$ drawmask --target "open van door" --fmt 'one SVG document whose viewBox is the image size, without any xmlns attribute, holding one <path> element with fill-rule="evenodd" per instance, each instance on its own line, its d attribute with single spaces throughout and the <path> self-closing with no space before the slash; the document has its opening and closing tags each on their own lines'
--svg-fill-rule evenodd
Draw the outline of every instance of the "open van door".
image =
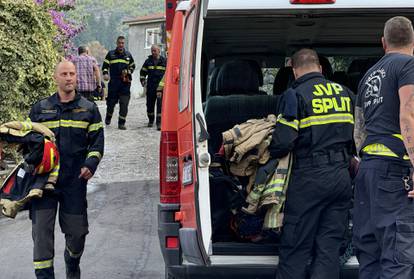
<svg viewBox="0 0 414 279">
<path fill-rule="evenodd" d="M 199 195 L 209 195 L 209 189 L 198 189 L 200 179 L 208 179 L 208 167 L 210 162 L 210 158 L 207 149 L 207 134 L 203 117 L 199 114 L 195 114 L 194 100 L 195 96 L 194 91 L 199 85 L 195 78 L 196 68 L 201 66 L 197 64 L 196 56 L 199 43 L 198 32 L 200 17 L 200 9 L 201 5 L 199 0 L 181 2 L 178 8 L 183 8 L 185 2 L 187 6 L 184 24 L 181 57 L 178 108 L 177 125 L 178 147 L 178 162 L 182 187 L 180 196 L 181 206 L 180 211 L 176 216 L 181 222 L 182 227 L 179 232 L 181 246 L 183 254 L 183 259 L 189 262 L 200 265 L 205 265 L 209 264 L 208 252 L 211 235 L 211 228 L 209 221 L 206 228 L 200 221 L 210 217 L 210 207 L 199 208 Z M 196 170 L 201 167 L 204 168 L 206 176 L 200 177 Z M 199 146 L 204 146 L 204 150 L 199 150 Z"/>
</svg>

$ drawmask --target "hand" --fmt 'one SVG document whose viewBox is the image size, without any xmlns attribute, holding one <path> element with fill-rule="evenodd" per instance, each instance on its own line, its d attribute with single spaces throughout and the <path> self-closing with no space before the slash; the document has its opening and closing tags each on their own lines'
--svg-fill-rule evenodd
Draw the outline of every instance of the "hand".
<svg viewBox="0 0 414 279">
<path fill-rule="evenodd" d="M 91 171 L 86 167 L 82 167 L 81 170 L 79 177 L 80 178 L 84 178 L 85 180 L 89 180 L 93 175 Z"/>
<path fill-rule="evenodd" d="M 157 98 L 161 98 L 163 93 L 162 91 L 158 91 L 156 92 Z"/>
<path fill-rule="evenodd" d="M 414 189 L 409 192 L 408 193 L 408 197 L 410 198 L 414 198 Z M 414 179 L 414 174 L 413 172 L 412 179 Z M 411 181 L 414 183 L 414 180 Z"/>
<path fill-rule="evenodd" d="M 105 74 L 104 73 L 103 78 L 105 81 L 109 81 L 109 75 L 107 74 Z"/>
</svg>

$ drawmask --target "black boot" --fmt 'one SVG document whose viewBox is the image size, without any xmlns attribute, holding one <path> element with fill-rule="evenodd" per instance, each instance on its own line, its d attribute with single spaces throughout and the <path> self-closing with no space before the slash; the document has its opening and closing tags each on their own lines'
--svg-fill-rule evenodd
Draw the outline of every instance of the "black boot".
<svg viewBox="0 0 414 279">
<path fill-rule="evenodd" d="M 111 121 L 111 116 L 106 115 L 105 119 L 105 123 L 106 125 L 110 125 Z"/>
<path fill-rule="evenodd" d="M 66 267 L 66 279 L 80 279 L 80 269 L 79 265 L 80 261 L 80 256 L 77 258 L 71 257 L 68 251 L 65 248 L 64 256 Z"/>
</svg>

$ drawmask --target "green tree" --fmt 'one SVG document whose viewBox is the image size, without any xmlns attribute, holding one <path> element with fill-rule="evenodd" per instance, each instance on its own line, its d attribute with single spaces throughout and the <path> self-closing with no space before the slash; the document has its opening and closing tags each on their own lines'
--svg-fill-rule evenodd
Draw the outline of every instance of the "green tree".
<svg viewBox="0 0 414 279">
<path fill-rule="evenodd" d="M 52 77 L 55 65 L 59 57 L 58 48 L 54 41 L 57 31 L 48 12 L 43 8 L 32 1 L 0 0 L 0 71 L 1 75 L 0 86 L 0 123 L 17 119 L 25 119 L 30 106 L 36 101 L 46 96 L 50 95 L 53 89 L 53 81 Z"/>
</svg>

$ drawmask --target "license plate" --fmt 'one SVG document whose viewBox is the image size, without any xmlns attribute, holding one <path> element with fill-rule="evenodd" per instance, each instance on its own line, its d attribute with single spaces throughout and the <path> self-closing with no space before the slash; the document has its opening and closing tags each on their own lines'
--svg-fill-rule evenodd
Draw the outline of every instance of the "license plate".
<svg viewBox="0 0 414 279">
<path fill-rule="evenodd" d="M 183 185 L 187 185 L 192 184 L 193 178 L 193 166 L 192 161 L 186 161 L 188 162 L 184 162 L 183 171 L 183 176 L 182 174 L 183 180 L 182 178 Z"/>
</svg>

